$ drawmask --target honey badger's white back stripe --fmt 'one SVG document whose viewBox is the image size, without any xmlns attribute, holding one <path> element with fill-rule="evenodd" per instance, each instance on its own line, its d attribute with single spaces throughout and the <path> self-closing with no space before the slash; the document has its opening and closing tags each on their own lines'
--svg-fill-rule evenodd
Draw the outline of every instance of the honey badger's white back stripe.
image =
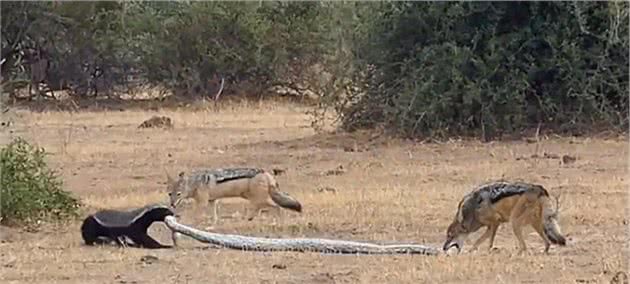
<svg viewBox="0 0 630 284">
<path fill-rule="evenodd" d="M 128 211 L 104 210 L 99 211 L 92 215 L 93 219 L 102 226 L 109 227 L 129 226 L 141 218 L 147 213 L 153 210 L 160 209 L 165 209 L 172 210 L 168 207 L 160 204 L 152 204 L 141 208 Z"/>
</svg>

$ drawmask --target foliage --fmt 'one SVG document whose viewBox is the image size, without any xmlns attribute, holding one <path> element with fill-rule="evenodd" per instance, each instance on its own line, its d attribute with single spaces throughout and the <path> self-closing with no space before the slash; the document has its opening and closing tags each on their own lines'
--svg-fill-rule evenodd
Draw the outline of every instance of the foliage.
<svg viewBox="0 0 630 284">
<path fill-rule="evenodd" d="M 49 169 L 44 159 L 46 155 L 44 149 L 32 146 L 22 138 L 17 138 L 0 150 L 0 221 L 4 224 L 30 224 L 40 220 L 61 219 L 77 216 L 79 202 L 68 193 L 62 190 L 62 182 L 54 171 Z"/>
<path fill-rule="evenodd" d="M 257 84 L 262 88 L 291 76 L 290 71 L 296 66 L 307 65 L 319 60 L 325 41 L 318 40 L 325 35 L 318 24 L 324 7 L 318 2 L 295 3 L 291 2 L 207 2 L 203 1 L 167 2 L 122 1 L 118 2 L 2 2 L 3 24 L 3 58 L 10 59 L 3 66 L 5 79 L 26 79 L 30 66 L 28 60 L 21 60 L 23 56 L 38 50 L 45 50 L 50 63 L 47 78 L 59 87 L 67 85 L 76 96 L 95 95 L 99 93 L 111 95 L 116 88 L 141 83 L 152 83 L 164 85 L 180 93 L 190 95 L 209 94 L 217 77 L 224 77 L 234 85 L 247 81 Z M 24 15 L 29 18 L 18 22 L 20 15 Z"/>
<path fill-rule="evenodd" d="M 217 91 L 219 78 L 226 78 L 225 93 L 261 94 L 271 86 L 282 85 L 298 90 L 310 89 L 319 96 L 318 106 L 312 110 L 315 125 L 332 111 L 346 130 L 384 126 L 398 134 L 409 137 L 459 135 L 478 135 L 489 138 L 538 126 L 555 129 L 583 129 L 593 126 L 624 130 L 628 124 L 628 2 L 451 2 L 352 1 L 308 2 L 265 1 L 249 2 L 191 1 L 16 2 L 2 2 L 2 86 L 9 89 L 22 87 L 36 73 L 35 56 L 48 58 L 47 83 L 53 87 L 70 89 L 76 96 L 121 94 L 131 85 L 160 85 L 171 89 L 176 96 L 211 96 Z"/>
<path fill-rule="evenodd" d="M 562 127 L 604 124 L 612 128 L 625 128 L 628 123 L 628 3 L 516 2 L 388 2 L 366 11 L 378 19 L 370 27 L 365 40 L 354 48 L 356 70 L 371 70 L 362 81 L 366 86 L 363 91 L 347 96 L 341 110 L 343 127 L 349 130 L 384 125 L 405 136 L 468 134 L 478 133 L 489 138 L 503 132 L 508 133 L 539 124 Z"/>
</svg>

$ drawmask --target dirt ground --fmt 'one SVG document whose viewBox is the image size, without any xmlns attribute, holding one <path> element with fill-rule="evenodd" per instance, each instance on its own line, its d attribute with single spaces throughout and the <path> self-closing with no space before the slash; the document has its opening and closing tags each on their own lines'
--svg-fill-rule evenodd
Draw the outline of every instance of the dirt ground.
<svg viewBox="0 0 630 284">
<path fill-rule="evenodd" d="M 172 110 L 168 111 L 46 112 L 11 111 L 14 124 L 1 130 L 5 136 L 22 136 L 50 151 L 49 163 L 61 173 L 67 189 L 77 195 L 85 205 L 83 216 L 100 208 L 129 208 L 166 200 L 165 169 L 174 174 L 199 167 L 254 166 L 285 169 L 285 173 L 277 177 L 282 189 L 301 201 L 304 207 L 302 214 L 287 211 L 279 218 L 269 213 L 250 223 L 243 218 L 246 202 L 238 199 L 221 200 L 221 219 L 215 231 L 265 237 L 318 237 L 381 242 L 414 242 L 440 247 L 461 197 L 476 186 L 494 179 L 516 179 L 543 184 L 552 194 L 561 193 L 560 224 L 569 241 L 566 247 L 552 246 L 549 255 L 543 255 L 543 243 L 531 228 L 525 231 L 530 255 L 516 255 L 517 243 L 508 224 L 501 226 L 495 243 L 498 250 L 469 252 L 471 244 L 482 231 L 470 237 L 461 255 L 417 256 L 398 255 L 382 256 L 327 255 L 311 253 L 260 253 L 211 248 L 201 243 L 184 237 L 178 249 L 152 250 L 84 246 L 79 231 L 80 219 L 68 226 L 50 225 L 31 233 L 2 227 L 4 237 L 0 245 L 0 282 L 6 283 L 489 283 L 608 283 L 617 271 L 628 271 L 628 138 L 568 138 L 550 137 L 537 144 L 524 141 L 484 143 L 465 141 L 432 144 L 393 140 L 361 133 L 355 134 L 314 133 L 302 107 L 268 102 L 259 104 L 241 104 L 203 111 Z M 170 129 L 138 129 L 138 124 L 154 115 L 169 115 L 175 126 Z M 155 223 L 149 231 L 162 243 L 172 244 L 165 224 Z M 552 155 L 577 157 L 574 162 L 564 164 Z M 187 202 L 182 218 L 193 210 Z M 157 260 L 141 261 L 146 255 L 155 256 Z"/>
</svg>

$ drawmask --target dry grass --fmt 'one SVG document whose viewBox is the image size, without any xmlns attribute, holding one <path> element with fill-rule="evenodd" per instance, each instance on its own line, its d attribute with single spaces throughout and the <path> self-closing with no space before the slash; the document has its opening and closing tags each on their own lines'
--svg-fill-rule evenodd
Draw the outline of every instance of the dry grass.
<svg viewBox="0 0 630 284">
<path fill-rule="evenodd" d="M 347 256 L 292 253 L 248 253 L 230 250 L 209 249 L 193 240 L 185 240 L 179 250 L 153 250 L 84 247 L 80 235 L 78 221 L 67 227 L 50 226 L 37 233 L 13 234 L 9 241 L 0 244 L 0 280 L 4 283 L 207 283 L 515 283 L 607 283 L 614 273 L 628 268 L 627 201 L 628 139 L 556 138 L 542 141 L 537 151 L 578 157 L 575 163 L 563 165 L 556 159 L 517 159 L 535 154 L 536 146 L 522 142 L 497 143 L 455 142 L 443 144 L 420 144 L 384 139 L 368 142 L 367 135 L 314 134 L 302 108 L 263 102 L 259 105 L 235 105 L 220 111 L 132 111 L 118 112 L 44 113 L 16 112 L 12 135 L 22 135 L 51 151 L 50 163 L 62 173 L 67 189 L 77 194 L 88 207 L 86 214 L 100 208 L 127 208 L 166 200 L 164 168 L 173 173 L 198 167 L 246 166 L 279 167 L 288 171 L 278 178 L 283 189 L 302 201 L 305 211 L 302 215 L 286 212 L 277 221 L 269 214 L 254 222 L 243 221 L 245 201 L 223 200 L 218 231 L 260 236 L 289 237 L 319 237 L 382 241 L 411 241 L 440 246 L 460 198 L 476 185 L 497 178 L 520 179 L 544 184 L 552 193 L 562 192 L 561 227 L 570 240 L 567 247 L 552 247 L 550 255 L 542 255 L 542 241 L 530 230 L 526 232 L 530 256 L 516 256 L 516 242 L 508 225 L 501 227 L 495 243 L 499 250 L 491 253 L 483 251 L 448 257 L 398 256 Z M 141 122 L 156 113 L 173 118 L 175 129 L 136 129 Z M 163 224 L 155 224 L 150 230 L 161 242 L 171 243 Z M 344 174 L 327 176 L 321 174 L 340 165 L 346 170 Z M 364 152 L 347 152 L 342 150 L 355 144 L 369 146 Z M 145 264 L 139 260 L 145 254 L 159 257 L 157 263 Z M 323 187 L 335 188 L 334 192 L 316 190 Z M 469 239 L 466 249 L 478 234 Z M 287 268 L 273 268 L 276 263 Z"/>
</svg>

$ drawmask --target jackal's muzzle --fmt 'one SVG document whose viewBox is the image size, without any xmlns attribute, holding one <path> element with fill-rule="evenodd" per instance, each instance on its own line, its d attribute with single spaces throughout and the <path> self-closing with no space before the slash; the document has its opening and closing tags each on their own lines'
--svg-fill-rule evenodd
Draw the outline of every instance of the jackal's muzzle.
<svg viewBox="0 0 630 284">
<path fill-rule="evenodd" d="M 443 251 L 445 252 L 452 248 L 452 247 L 456 247 L 457 251 L 457 253 L 460 253 L 463 246 L 463 237 L 464 236 L 460 235 L 456 237 L 448 237 L 443 246 Z"/>
<path fill-rule="evenodd" d="M 181 199 L 181 192 L 177 192 L 177 193 L 172 192 L 168 194 L 169 196 L 170 203 L 171 207 L 176 208 L 180 203 L 183 199 L 182 197 Z"/>
<path fill-rule="evenodd" d="M 443 248 L 443 249 L 445 252 L 447 251 L 453 247 L 456 247 L 458 253 L 462 252 L 461 251 L 461 247 L 460 244 L 456 241 L 452 241 L 448 240 L 444 243 Z"/>
</svg>

